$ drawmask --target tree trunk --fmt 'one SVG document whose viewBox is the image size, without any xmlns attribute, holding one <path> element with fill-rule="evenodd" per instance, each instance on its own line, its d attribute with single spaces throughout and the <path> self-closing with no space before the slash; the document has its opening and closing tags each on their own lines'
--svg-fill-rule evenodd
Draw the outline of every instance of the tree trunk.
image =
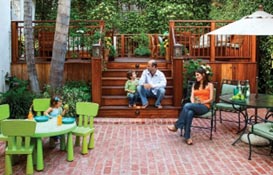
<svg viewBox="0 0 273 175">
<path fill-rule="evenodd" d="M 40 92 L 39 84 L 38 80 L 37 73 L 35 65 L 34 54 L 33 34 L 32 19 L 32 0 L 25 0 L 24 3 L 24 25 L 25 49 L 26 59 L 28 75 L 30 81 L 30 85 L 32 92 L 36 93 L 34 94 L 39 94 Z"/>
<path fill-rule="evenodd" d="M 54 35 L 53 51 L 51 64 L 50 77 L 50 84 L 53 91 L 57 88 L 61 87 L 63 82 L 63 75 L 65 59 L 67 45 L 68 31 L 69 30 L 70 14 L 71 0 L 59 0 L 58 3 L 58 12 L 56 21 L 55 36 Z"/>
</svg>

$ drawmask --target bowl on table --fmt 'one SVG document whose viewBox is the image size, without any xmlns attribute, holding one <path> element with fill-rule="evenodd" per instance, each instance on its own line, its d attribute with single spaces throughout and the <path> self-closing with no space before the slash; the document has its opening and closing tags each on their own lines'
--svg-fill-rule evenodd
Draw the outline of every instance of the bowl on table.
<svg viewBox="0 0 273 175">
<path fill-rule="evenodd" d="M 62 123 L 65 124 L 70 124 L 75 122 L 75 118 L 73 117 L 63 117 L 62 119 Z"/>
<path fill-rule="evenodd" d="M 49 117 L 47 116 L 35 116 L 34 118 L 36 122 L 45 122 L 49 120 Z"/>
</svg>

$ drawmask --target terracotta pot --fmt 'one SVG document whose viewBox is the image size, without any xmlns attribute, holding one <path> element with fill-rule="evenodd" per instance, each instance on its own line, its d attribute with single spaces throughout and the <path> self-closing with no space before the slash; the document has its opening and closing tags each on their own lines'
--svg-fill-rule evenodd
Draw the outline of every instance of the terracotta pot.
<svg viewBox="0 0 273 175">
<path fill-rule="evenodd" d="M 169 47 L 166 47 L 165 50 L 165 60 L 168 61 L 170 60 L 169 53 Z"/>
<path fill-rule="evenodd" d="M 108 49 L 104 49 L 104 60 L 107 61 L 108 61 L 109 53 L 110 50 Z"/>
</svg>

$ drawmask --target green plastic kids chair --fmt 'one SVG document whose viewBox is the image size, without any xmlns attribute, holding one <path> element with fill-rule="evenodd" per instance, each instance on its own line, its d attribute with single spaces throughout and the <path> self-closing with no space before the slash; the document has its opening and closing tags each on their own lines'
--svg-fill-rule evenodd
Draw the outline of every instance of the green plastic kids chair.
<svg viewBox="0 0 273 175">
<path fill-rule="evenodd" d="M 31 120 L 26 120 L 18 119 L 8 120 L 8 119 L 2 121 L 2 129 L 3 135 L 7 136 L 8 138 L 8 144 L 5 150 L 5 174 L 8 175 L 12 174 L 12 155 L 27 155 L 26 175 L 27 174 L 33 174 L 33 160 L 32 156 L 34 148 L 34 146 L 31 142 L 31 136 L 34 135 L 36 127 L 36 122 Z"/>
<path fill-rule="evenodd" d="M 1 121 L 9 118 L 10 114 L 10 109 L 9 104 L 4 104 L 0 105 L 0 141 L 7 141 L 7 137 L 2 134 L 1 131 Z"/>
<path fill-rule="evenodd" d="M 93 124 L 94 118 L 98 113 L 99 106 L 97 103 L 89 102 L 77 102 L 76 105 L 76 114 L 79 116 L 78 121 L 78 125 L 76 129 L 72 131 L 72 134 L 76 136 L 75 146 L 79 146 L 80 144 L 80 137 L 82 137 L 82 148 L 81 152 L 82 154 L 86 154 L 88 153 L 88 149 L 90 149 L 94 148 L 94 128 Z M 87 143 L 87 138 L 89 135 L 89 143 Z"/>
<path fill-rule="evenodd" d="M 47 110 L 50 106 L 50 98 L 35 98 L 37 99 L 33 99 L 33 109 L 37 116 L 39 116 L 43 115 L 43 112 Z"/>
</svg>

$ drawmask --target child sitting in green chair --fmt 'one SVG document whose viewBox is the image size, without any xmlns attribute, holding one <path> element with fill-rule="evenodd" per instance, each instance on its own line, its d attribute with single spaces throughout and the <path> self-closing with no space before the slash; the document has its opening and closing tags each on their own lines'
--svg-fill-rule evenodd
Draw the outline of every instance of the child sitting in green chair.
<svg viewBox="0 0 273 175">
<path fill-rule="evenodd" d="M 53 96 L 51 99 L 50 103 L 50 107 L 45 111 L 44 110 L 44 115 L 50 117 L 48 118 L 58 117 L 59 115 L 64 116 L 68 109 L 69 108 L 64 108 L 63 110 L 62 105 L 62 101 L 60 97 L 58 96 Z M 59 138 L 59 136 L 53 136 L 55 137 L 50 137 L 50 139 L 49 143 L 51 148 L 54 148 L 58 142 Z"/>
</svg>

